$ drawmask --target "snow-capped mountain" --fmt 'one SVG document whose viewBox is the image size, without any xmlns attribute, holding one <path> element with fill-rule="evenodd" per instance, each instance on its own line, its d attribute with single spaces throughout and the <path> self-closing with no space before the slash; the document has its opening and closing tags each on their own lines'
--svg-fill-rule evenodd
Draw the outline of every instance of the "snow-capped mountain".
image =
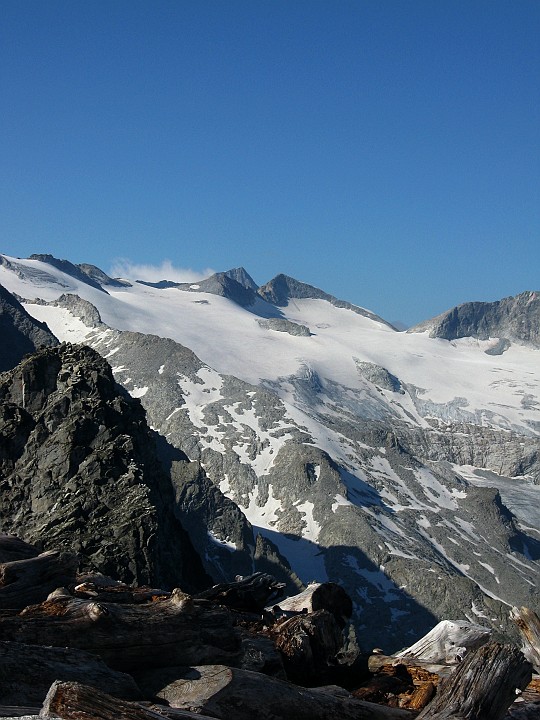
<svg viewBox="0 0 540 720">
<path fill-rule="evenodd" d="M 403 334 L 376 315 L 282 274 L 259 289 L 243 268 L 227 271 L 196 284 L 143 283 L 133 279 L 112 279 L 93 265 L 73 265 L 44 254 L 25 260 L 0 255 L 0 284 L 19 298 L 29 315 L 46 324 L 59 340 L 88 344 L 109 361 L 117 381 L 142 402 L 152 426 L 192 460 L 198 460 L 218 494 L 201 490 L 199 508 L 213 502 L 205 537 L 191 538 L 208 571 L 216 580 L 234 571 L 245 547 L 229 514 L 215 511 L 224 496 L 234 503 L 261 535 L 274 543 L 303 582 L 328 578 L 343 583 L 353 599 L 359 642 L 366 648 L 375 642 L 390 652 L 424 634 L 438 618 L 467 618 L 509 633 L 508 605 L 520 604 L 539 610 L 540 530 L 540 384 L 537 333 L 507 332 L 509 325 L 481 319 L 482 309 L 475 306 L 475 322 L 459 323 L 470 335 L 436 333 L 440 319 Z M 514 329 L 524 306 L 523 323 L 538 324 L 538 302 L 532 292 L 512 304 Z M 194 477 L 189 488 L 193 494 L 208 481 Z"/>
</svg>

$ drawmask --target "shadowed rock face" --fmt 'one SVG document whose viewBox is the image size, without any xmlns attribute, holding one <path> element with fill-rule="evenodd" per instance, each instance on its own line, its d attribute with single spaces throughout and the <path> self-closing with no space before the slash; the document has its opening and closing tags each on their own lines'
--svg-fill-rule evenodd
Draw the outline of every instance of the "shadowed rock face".
<svg viewBox="0 0 540 720">
<path fill-rule="evenodd" d="M 154 441 L 141 405 L 116 386 L 109 366 L 96 352 L 86 347 L 63 344 L 57 347 L 40 351 L 0 377 L 0 490 L 2 497 L 0 512 L 1 529 L 44 547 L 72 549 L 81 555 L 81 570 L 96 570 L 129 582 L 195 589 L 205 586 L 208 580 L 184 530 L 174 515 L 171 483 L 157 460 Z"/>
<path fill-rule="evenodd" d="M 0 284 L 0 336 L 2 340 L 0 347 L 0 372 L 8 370 L 15 366 L 25 354 L 31 353 L 40 347 L 57 345 L 58 341 L 45 324 L 39 322 L 30 316 L 14 296 Z"/>
<path fill-rule="evenodd" d="M 466 337 L 474 337 L 482 340 L 497 338 L 540 347 L 540 292 L 531 292 L 527 291 L 514 297 L 509 297 L 492 303 L 478 302 L 465 303 L 410 329 L 410 333 L 429 330 L 430 336 L 450 340 Z M 499 352 L 503 352 L 509 345 L 501 346 Z"/>
</svg>

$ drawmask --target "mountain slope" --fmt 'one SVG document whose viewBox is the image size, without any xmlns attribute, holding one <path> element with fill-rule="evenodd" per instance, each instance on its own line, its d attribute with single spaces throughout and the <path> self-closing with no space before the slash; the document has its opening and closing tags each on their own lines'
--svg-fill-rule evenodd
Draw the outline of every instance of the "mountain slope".
<svg viewBox="0 0 540 720">
<path fill-rule="evenodd" d="M 241 547 L 240 535 L 227 540 L 226 527 L 218 522 L 219 498 L 197 478 L 198 468 L 244 513 L 257 533 L 276 545 L 303 581 L 329 578 L 345 584 L 354 601 L 356 626 L 365 648 L 375 641 L 390 650 L 409 643 L 441 617 L 478 619 L 510 634 L 507 604 L 538 606 L 539 553 L 538 512 L 540 397 L 537 350 L 515 344 L 498 358 L 485 353 L 494 341 L 465 339 L 450 342 L 421 333 L 398 333 L 372 313 L 332 302 L 332 296 L 287 278 L 281 288 L 260 292 L 253 305 L 243 306 L 226 296 L 169 286 L 151 287 L 135 283 L 103 293 L 41 262 L 8 259 L 12 269 L 0 266 L 0 282 L 26 298 L 41 297 L 40 303 L 28 302 L 25 307 L 37 318 L 46 321 L 60 339 L 88 343 L 111 362 L 116 379 L 145 405 L 150 423 L 196 465 L 184 479 L 197 507 L 206 507 L 216 547 L 222 554 Z M 282 320 L 310 331 L 296 335 L 260 320 Z"/>
<path fill-rule="evenodd" d="M 540 292 L 525 292 L 515 297 L 508 297 L 492 303 L 478 302 L 465 303 L 432 319 L 411 328 L 408 332 L 421 332 L 428 331 L 430 336 L 452 340 L 465 337 L 472 337 L 480 340 L 499 339 L 500 343 L 487 351 L 505 352 L 511 342 L 527 344 L 540 349 Z"/>
</svg>

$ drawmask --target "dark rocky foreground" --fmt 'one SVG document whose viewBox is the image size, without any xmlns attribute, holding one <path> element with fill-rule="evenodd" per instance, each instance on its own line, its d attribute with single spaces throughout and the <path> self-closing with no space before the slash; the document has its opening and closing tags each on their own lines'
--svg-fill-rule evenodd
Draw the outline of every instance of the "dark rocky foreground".
<svg viewBox="0 0 540 720">
<path fill-rule="evenodd" d="M 446 626 L 424 639 L 422 653 L 389 658 L 374 654 L 369 660 L 346 646 L 346 629 L 353 605 L 343 589 L 331 583 L 310 586 L 297 596 L 280 601 L 284 585 L 263 572 L 194 594 L 127 585 L 101 575 L 83 576 L 76 572 L 77 558 L 68 552 L 43 552 L 11 535 L 0 535 L 0 716 L 13 717 L 40 712 L 42 718 L 89 719 L 211 718 L 246 720 L 256 717 L 265 720 L 327 720 L 338 717 L 348 720 L 396 720 L 417 717 L 428 719 L 495 720 L 538 717 L 539 704 L 532 699 L 506 712 L 514 702 L 516 689 L 522 691 L 530 683 L 532 666 L 515 646 L 487 642 L 490 633 L 467 628 L 445 637 Z M 465 660 L 447 665 L 444 658 L 433 654 L 449 644 L 464 643 Z M 421 659 L 428 654 L 439 664 Z M 29 594 L 38 602 L 26 605 Z M 59 581 L 64 585 L 48 592 Z"/>
</svg>

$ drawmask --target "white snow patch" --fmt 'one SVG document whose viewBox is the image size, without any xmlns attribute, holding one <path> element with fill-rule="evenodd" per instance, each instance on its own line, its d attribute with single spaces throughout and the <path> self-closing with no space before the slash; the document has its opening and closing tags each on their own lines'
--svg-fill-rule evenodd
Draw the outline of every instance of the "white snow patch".
<svg viewBox="0 0 540 720">
<path fill-rule="evenodd" d="M 135 398 L 140 398 L 144 396 L 147 392 L 149 388 L 148 387 L 148 386 L 139 387 L 135 386 L 130 392 L 130 395 Z"/>
<path fill-rule="evenodd" d="M 223 539 L 218 537 L 213 531 L 209 529 L 207 533 L 210 540 L 221 547 L 228 550 L 228 551 L 232 552 L 236 551 L 236 544 L 227 539 Z"/>
</svg>

